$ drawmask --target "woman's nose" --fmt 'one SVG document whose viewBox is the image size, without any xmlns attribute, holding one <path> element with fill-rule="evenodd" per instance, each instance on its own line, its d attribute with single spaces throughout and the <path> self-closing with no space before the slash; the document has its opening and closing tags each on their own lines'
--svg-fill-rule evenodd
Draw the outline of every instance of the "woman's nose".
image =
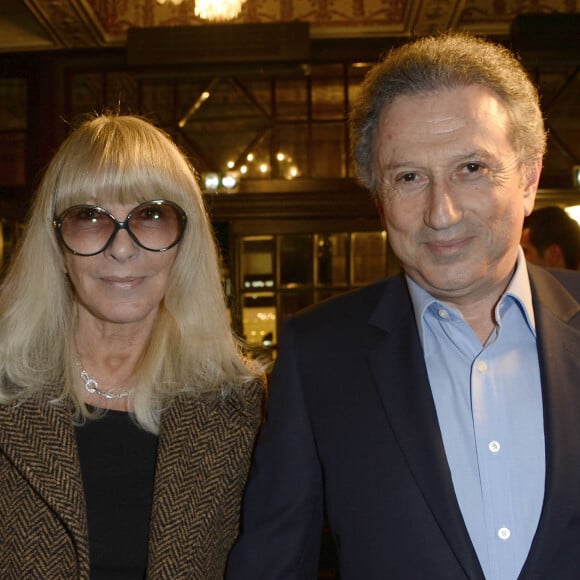
<svg viewBox="0 0 580 580">
<path fill-rule="evenodd" d="M 125 260 L 129 259 L 138 253 L 140 249 L 138 245 L 131 237 L 126 228 L 119 228 L 114 235 L 113 240 L 105 250 L 105 254 L 119 260 Z"/>
</svg>

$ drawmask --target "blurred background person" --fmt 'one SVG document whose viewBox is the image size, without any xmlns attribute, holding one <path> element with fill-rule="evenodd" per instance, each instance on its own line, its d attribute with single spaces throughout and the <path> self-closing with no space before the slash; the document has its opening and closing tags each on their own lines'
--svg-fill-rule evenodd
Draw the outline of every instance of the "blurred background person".
<svg viewBox="0 0 580 580">
<path fill-rule="evenodd" d="M 562 268 L 577 270 L 580 264 L 580 225 L 562 208 L 558 206 L 548 206 L 534 210 L 525 220 L 522 235 L 521 242 L 527 261 L 540 266 Z"/>
<path fill-rule="evenodd" d="M 260 421 L 263 387 L 260 368 L 244 359 L 240 344 L 232 334 L 222 293 L 217 251 L 193 169 L 170 138 L 147 121 L 135 117 L 102 115 L 85 122 L 64 142 L 50 164 L 37 192 L 23 239 L 0 291 L 0 578 L 5 579 L 40 578 L 110 579 L 174 578 L 221 579 L 227 554 L 238 532 L 238 511 L 254 439 Z"/>
</svg>

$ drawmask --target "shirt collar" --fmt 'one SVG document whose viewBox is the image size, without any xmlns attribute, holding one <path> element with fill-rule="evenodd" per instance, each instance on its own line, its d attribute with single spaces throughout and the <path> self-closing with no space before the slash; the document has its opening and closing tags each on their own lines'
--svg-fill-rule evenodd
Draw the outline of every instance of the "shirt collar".
<svg viewBox="0 0 580 580">
<path fill-rule="evenodd" d="M 507 296 L 511 297 L 520 307 L 522 313 L 531 332 L 535 335 L 535 320 L 532 302 L 531 290 L 526 262 L 521 246 L 518 250 L 518 254 L 514 273 L 505 291 L 496 308 L 498 309 Z M 421 342 L 423 343 L 423 318 L 428 307 L 433 303 L 444 305 L 415 282 L 407 275 L 405 275 L 411 298 Z M 450 306 L 445 305 L 447 309 Z"/>
<path fill-rule="evenodd" d="M 532 333 L 536 335 L 535 319 L 532 301 L 532 295 L 527 266 L 523 251 L 519 246 L 516 268 L 513 276 L 509 283 L 504 296 L 511 296 L 519 305 L 527 323 Z"/>
</svg>

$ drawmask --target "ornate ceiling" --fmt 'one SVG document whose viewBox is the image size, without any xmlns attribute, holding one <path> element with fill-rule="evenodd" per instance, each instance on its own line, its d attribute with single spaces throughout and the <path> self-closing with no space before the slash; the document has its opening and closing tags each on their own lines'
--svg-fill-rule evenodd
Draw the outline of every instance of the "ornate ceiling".
<svg viewBox="0 0 580 580">
<path fill-rule="evenodd" d="M 288 44 L 298 47 L 297 28 L 306 28 L 313 45 L 338 47 L 346 62 L 351 56 L 351 46 L 368 48 L 370 54 L 387 39 L 397 41 L 416 34 L 427 34 L 450 29 L 463 30 L 509 42 L 513 23 L 520 15 L 553 15 L 547 28 L 545 17 L 529 16 L 520 36 L 517 48 L 540 89 L 550 140 L 543 175 L 545 188 L 567 188 L 571 182 L 571 168 L 580 164 L 580 48 L 578 28 L 580 21 L 580 0 L 246 0 L 242 12 L 235 22 L 249 25 L 235 29 L 246 32 L 221 55 L 220 51 L 227 43 L 219 30 L 194 16 L 194 0 L 184 0 L 178 7 L 168 2 L 160 6 L 156 0 L 0 0 L 0 54 L 4 53 L 5 74 L 17 51 L 26 59 L 30 50 L 49 57 L 81 49 L 85 58 L 100 53 L 121 53 L 127 46 L 127 62 L 140 70 L 140 81 L 128 75 L 110 73 L 107 81 L 91 76 L 69 78 L 81 96 L 78 103 L 68 98 L 69 110 L 58 115 L 87 112 L 112 104 L 101 102 L 107 82 L 112 95 L 123 94 L 130 105 L 127 95 L 141 95 L 141 106 L 163 117 L 164 111 L 188 123 L 195 97 L 176 104 L 171 97 L 183 84 L 185 93 L 189 83 L 205 82 L 205 75 L 221 76 L 208 65 L 219 56 L 220 66 L 231 65 L 253 48 L 252 59 L 267 52 L 248 35 L 261 24 L 285 24 L 279 28 L 294 30 Z M 8 106 L 11 102 L 25 110 L 19 89 L 22 79 L 9 80 L 2 95 L 4 114 L 0 111 L 0 128 L 9 133 L 17 117 Z M 209 66 L 208 71 L 196 68 L 197 79 L 157 79 L 157 73 L 179 65 L 175 51 L 184 58 Z M 319 90 L 314 80 L 312 85 L 330 108 L 344 97 L 343 78 L 335 75 Z M 208 133 L 216 138 L 216 148 L 206 156 L 217 162 L 220 150 L 227 151 L 214 127 L 213 131 L 202 130 L 204 146 L 212 143 Z M 278 109 L 286 103 L 306 102 L 304 96 L 277 89 Z M 241 94 L 243 99 L 260 92 L 258 79 L 251 89 L 223 90 L 224 95 Z M 228 121 L 224 133 L 232 140 L 231 115 L 224 114 Z M 155 103 L 145 102 L 150 88 L 155 87 Z M 0 145 L 0 157 L 10 155 L 13 148 Z M 131 47 L 139 46 L 141 61 L 135 61 Z M 202 113 L 216 109 L 207 105 L 195 118 L 204 120 Z M 134 42 L 136 33 L 147 36 L 140 43 Z M 176 131 L 194 141 L 180 125 Z M 143 70 L 151 66 L 150 78 L 145 78 Z M 220 103 L 217 89 L 212 100 Z M 89 50 L 119 47 L 109 51 Z M 5 166 L 15 166 L 10 157 Z M 313 58 L 314 64 L 326 64 Z M 227 105 L 223 109 L 234 114 Z M 167 90 L 160 90 L 164 81 Z M 135 103 L 133 110 L 142 109 Z"/>
<path fill-rule="evenodd" d="M 405 36 L 435 32 L 440 30 L 459 29 L 499 37 L 508 35 L 511 23 L 517 15 L 525 13 L 580 13 L 580 0 L 247 0 L 240 17 L 234 22 L 247 23 L 309 21 L 312 38 L 328 37 Z M 2 0 L 0 8 L 0 52 L 117 46 L 125 44 L 127 31 L 130 27 L 143 27 L 205 24 L 193 15 L 194 0 L 186 0 L 178 7 L 167 2 L 164 6 L 157 5 L 156 0 Z"/>
</svg>

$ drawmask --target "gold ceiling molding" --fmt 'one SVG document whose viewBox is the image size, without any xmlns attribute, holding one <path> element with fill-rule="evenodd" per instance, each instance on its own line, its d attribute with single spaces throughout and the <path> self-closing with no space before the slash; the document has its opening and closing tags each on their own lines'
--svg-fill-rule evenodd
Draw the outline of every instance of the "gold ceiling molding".
<svg viewBox="0 0 580 580">
<path fill-rule="evenodd" d="M 53 42 L 56 48 L 81 48 L 107 45 L 109 41 L 101 22 L 96 18 L 91 6 L 90 0 L 24 0 L 25 5 L 42 25 Z"/>
<path fill-rule="evenodd" d="M 417 34 L 427 34 L 453 29 L 466 30 L 474 33 L 501 36 L 509 35 L 511 23 L 519 13 L 576 13 L 580 11 L 580 0 L 504 0 L 500 2 L 487 0 L 247 0 L 240 15 L 232 22 L 251 24 L 301 21 L 309 23 L 311 38 L 388 37 L 405 37 Z M 0 20 L 0 50 L 14 50 L 15 41 L 21 40 L 24 49 L 33 49 L 35 38 L 37 49 L 121 46 L 126 44 L 127 32 L 130 28 L 209 25 L 194 14 L 194 0 L 185 0 L 177 6 L 170 2 L 160 5 L 154 0 L 1 0 L 5 12 Z"/>
<path fill-rule="evenodd" d="M 413 34 L 423 34 L 456 28 L 466 0 L 247 0 L 242 13 L 232 22 L 243 23 L 264 23 L 300 21 L 309 22 L 312 37 L 406 36 Z M 186 0 L 177 6 L 169 2 L 161 6 L 154 0 L 123 1 L 113 2 L 109 0 L 60 0 L 60 4 L 68 4 L 71 12 L 79 6 L 83 6 L 85 15 L 93 18 L 95 26 L 113 43 L 122 42 L 129 27 L 143 27 L 205 24 L 194 13 L 194 0 Z M 27 0 L 37 5 L 53 4 L 53 0 Z"/>
<path fill-rule="evenodd" d="M 465 5 L 465 0 L 430 0 L 426 2 L 416 0 L 408 3 L 408 8 L 413 11 L 409 16 L 406 25 L 406 30 L 412 35 L 418 35 L 431 34 L 456 28 Z"/>
</svg>

